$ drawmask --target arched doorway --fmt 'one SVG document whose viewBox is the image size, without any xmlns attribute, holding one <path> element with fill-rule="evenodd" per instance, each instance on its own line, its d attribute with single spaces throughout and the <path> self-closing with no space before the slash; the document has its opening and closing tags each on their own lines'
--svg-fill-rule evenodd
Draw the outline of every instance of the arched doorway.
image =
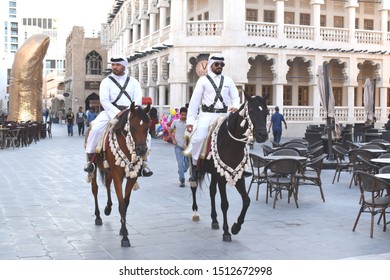
<svg viewBox="0 0 390 280">
<path fill-rule="evenodd" d="M 95 111 L 98 113 L 102 110 L 100 102 L 99 97 L 96 93 L 92 93 L 87 97 L 85 101 L 85 107 L 87 112 L 91 107 L 95 107 Z"/>
</svg>

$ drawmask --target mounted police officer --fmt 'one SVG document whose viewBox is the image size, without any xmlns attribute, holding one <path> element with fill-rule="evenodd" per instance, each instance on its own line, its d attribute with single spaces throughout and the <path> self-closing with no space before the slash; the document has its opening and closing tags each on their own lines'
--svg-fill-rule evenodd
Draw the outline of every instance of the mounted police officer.
<svg viewBox="0 0 390 280">
<path fill-rule="evenodd" d="M 142 91 L 139 83 L 135 78 L 128 76 L 128 59 L 124 56 L 114 56 L 110 59 L 111 63 L 112 73 L 107 77 L 102 80 L 99 90 L 100 102 L 104 109 L 92 122 L 86 145 L 86 152 L 89 160 L 83 170 L 91 174 L 95 168 L 93 161 L 96 152 L 100 152 L 97 148 L 106 127 L 110 120 L 114 118 L 119 117 L 123 110 L 128 109 L 132 102 L 139 106 L 142 106 Z M 145 165 L 142 170 L 141 175 L 147 177 L 151 176 L 154 173 Z"/>
<path fill-rule="evenodd" d="M 223 67 L 225 66 L 224 57 L 220 55 L 210 55 L 208 62 L 208 74 L 199 78 L 196 85 L 188 107 L 187 126 L 188 133 L 194 132 L 191 138 L 192 150 L 191 149 L 192 161 L 192 174 L 189 181 L 197 181 L 197 166 L 200 154 L 203 149 L 204 143 L 207 137 L 210 123 L 216 118 L 222 115 L 227 115 L 227 112 L 235 112 L 238 108 L 240 104 L 238 90 L 232 79 L 222 74 Z M 201 106 L 199 114 L 198 113 L 199 106 Z M 197 122 L 194 130 L 195 120 Z"/>
</svg>

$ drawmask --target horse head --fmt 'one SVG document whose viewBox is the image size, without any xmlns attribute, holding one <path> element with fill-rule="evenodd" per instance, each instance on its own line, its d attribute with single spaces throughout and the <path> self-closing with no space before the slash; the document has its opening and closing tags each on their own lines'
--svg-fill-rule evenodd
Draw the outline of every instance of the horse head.
<svg viewBox="0 0 390 280">
<path fill-rule="evenodd" d="M 265 101 L 269 98 L 269 94 L 263 97 L 257 96 L 252 96 L 244 92 L 248 108 L 248 112 L 250 120 L 253 124 L 253 131 L 255 139 L 257 142 L 261 143 L 265 142 L 268 138 L 267 125 L 266 127 L 267 117 L 269 115 L 269 111 Z"/>
<path fill-rule="evenodd" d="M 149 103 L 144 109 L 142 106 L 135 106 L 134 101 L 130 107 L 130 113 L 128 117 L 128 121 L 130 128 L 130 132 L 135 143 L 136 155 L 143 157 L 147 154 L 148 149 L 146 144 L 148 136 L 150 119 L 148 114 L 151 107 Z"/>
<path fill-rule="evenodd" d="M 150 109 L 150 103 L 144 108 L 141 106 L 136 106 L 133 101 L 129 109 L 125 110 L 120 116 L 113 130 L 117 135 L 125 133 L 130 133 L 133 143 L 134 141 L 136 154 L 141 157 L 145 156 L 147 152 L 147 147 L 146 143 L 148 134 L 149 124 L 150 121 L 148 113 Z"/>
</svg>

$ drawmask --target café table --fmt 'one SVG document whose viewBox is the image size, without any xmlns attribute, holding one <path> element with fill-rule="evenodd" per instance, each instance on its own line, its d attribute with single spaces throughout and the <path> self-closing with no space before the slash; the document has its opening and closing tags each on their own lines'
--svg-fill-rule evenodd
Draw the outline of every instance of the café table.
<svg viewBox="0 0 390 280">
<path fill-rule="evenodd" d="M 307 159 L 307 157 L 301 156 L 282 155 L 269 155 L 261 157 L 267 161 L 270 161 L 280 159 L 295 159 L 301 161 L 306 161 Z"/>
<path fill-rule="evenodd" d="M 374 149 L 370 148 L 366 149 L 363 147 L 359 149 L 366 150 L 375 154 L 378 155 L 385 153 L 389 152 L 388 151 L 383 149 Z"/>
<path fill-rule="evenodd" d="M 372 158 L 374 159 L 370 159 L 370 161 L 378 164 L 385 165 L 389 165 L 390 163 L 390 158 Z"/>
<path fill-rule="evenodd" d="M 3 149 L 4 149 L 5 143 L 5 138 L 4 134 L 6 130 L 7 132 L 10 128 L 5 127 L 1 127 L 0 130 L 0 148 Z"/>
<path fill-rule="evenodd" d="M 387 180 L 390 180 L 390 173 L 378 173 L 380 174 L 375 174 L 376 177 Z"/>
</svg>

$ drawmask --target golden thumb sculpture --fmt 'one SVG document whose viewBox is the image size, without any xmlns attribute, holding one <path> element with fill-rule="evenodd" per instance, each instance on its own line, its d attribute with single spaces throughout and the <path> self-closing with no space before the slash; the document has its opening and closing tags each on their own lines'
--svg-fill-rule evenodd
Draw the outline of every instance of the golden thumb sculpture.
<svg viewBox="0 0 390 280">
<path fill-rule="evenodd" d="M 50 42 L 50 37 L 43 34 L 37 34 L 28 38 L 16 53 L 11 72 L 9 103 L 9 114 L 7 120 L 10 121 L 42 121 L 42 116 L 43 112 L 42 107 L 42 87 L 43 61 Z"/>
</svg>

